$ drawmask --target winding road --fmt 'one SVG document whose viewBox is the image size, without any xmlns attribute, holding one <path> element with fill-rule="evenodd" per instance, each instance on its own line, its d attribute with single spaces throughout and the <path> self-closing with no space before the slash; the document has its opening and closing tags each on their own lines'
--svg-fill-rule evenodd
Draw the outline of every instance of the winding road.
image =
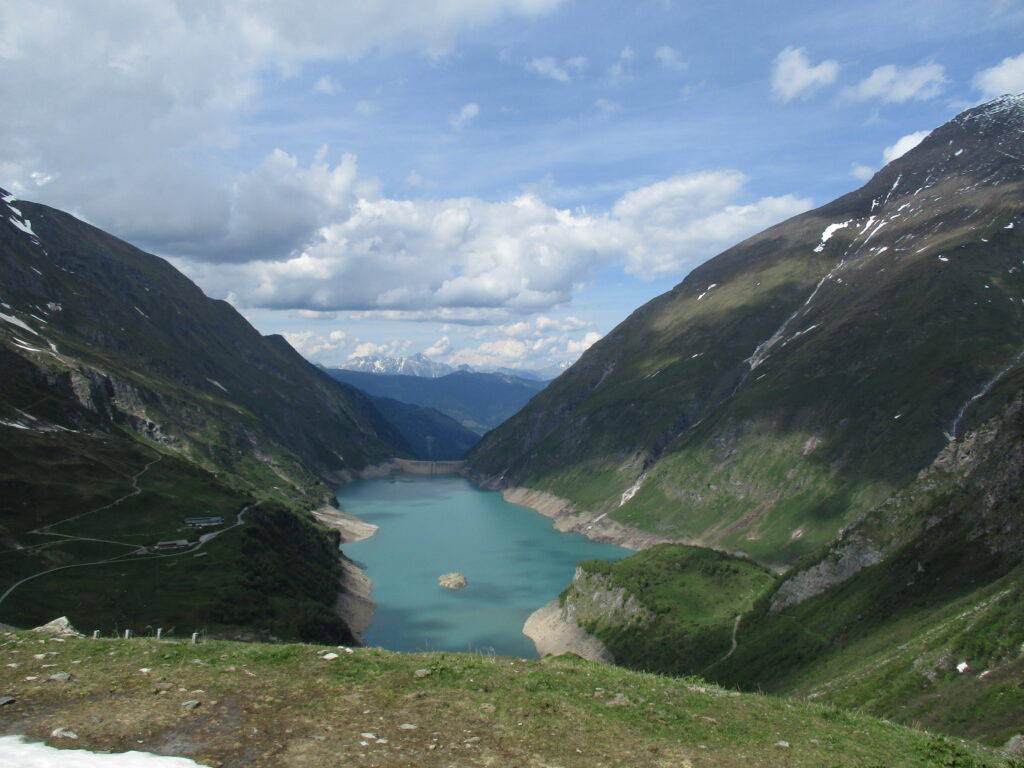
<svg viewBox="0 0 1024 768">
<path fill-rule="evenodd" d="M 161 555 L 149 553 L 146 547 L 140 547 L 136 544 L 88 537 L 81 537 L 65 534 L 54 533 L 48 529 L 108 509 L 143 491 L 139 486 L 139 480 L 151 466 L 161 460 L 162 456 L 159 455 L 131 477 L 132 490 L 112 502 L 88 511 L 51 523 L 28 532 L 34 534 L 60 537 L 61 542 L 50 542 L 25 548 L 20 551 L 36 551 L 66 541 L 88 541 L 112 544 L 129 548 L 130 552 L 97 561 L 60 566 L 37 573 L 20 580 L 8 588 L 0 597 L 1 606 L 8 596 L 25 583 L 46 575 L 67 569 L 101 565 L 116 562 L 122 563 L 143 560 L 163 559 L 193 554 L 218 536 L 245 523 L 244 515 L 251 509 L 260 505 L 261 501 L 250 503 L 239 512 L 235 523 L 217 531 L 201 535 L 195 545 L 174 553 Z"/>
</svg>

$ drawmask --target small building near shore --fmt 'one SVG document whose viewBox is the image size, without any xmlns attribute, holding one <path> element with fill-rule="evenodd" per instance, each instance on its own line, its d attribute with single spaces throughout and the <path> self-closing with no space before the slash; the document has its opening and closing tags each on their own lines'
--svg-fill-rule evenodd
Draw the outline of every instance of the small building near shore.
<svg viewBox="0 0 1024 768">
<path fill-rule="evenodd" d="M 203 517 L 191 517 L 184 520 L 185 524 L 190 527 L 205 527 L 222 525 L 225 519 L 221 516 L 205 516 Z"/>
<path fill-rule="evenodd" d="M 165 541 L 157 542 L 153 547 L 154 550 L 163 550 L 183 548 L 189 546 L 190 542 L 187 540 L 169 540 Z"/>
</svg>

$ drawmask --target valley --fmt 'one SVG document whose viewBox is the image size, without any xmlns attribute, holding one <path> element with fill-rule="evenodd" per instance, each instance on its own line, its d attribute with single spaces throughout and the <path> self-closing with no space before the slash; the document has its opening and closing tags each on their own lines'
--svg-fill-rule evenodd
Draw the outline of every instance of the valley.
<svg viewBox="0 0 1024 768">
<path fill-rule="evenodd" d="M 259 334 L 228 302 L 212 300 L 171 265 L 61 211 L 2 193 L 0 238 L 0 621 L 11 628 L 2 639 L 5 731 L 41 736 L 69 726 L 93 749 L 125 749 L 133 743 L 231 765 L 324 764 L 336 754 L 365 765 L 483 764 L 590 764 L 597 744 L 605 765 L 634 765 L 633 742 L 641 743 L 652 765 L 803 765 L 1016 765 L 1024 713 L 1024 514 L 1024 96 L 1005 96 L 963 112 L 876 173 L 862 188 L 754 235 L 694 269 L 680 284 L 639 308 L 553 381 L 438 367 L 425 357 L 403 358 L 396 371 L 327 369 L 307 362 L 283 336 Z M 39 636 L 20 631 L 64 615 L 82 632 L 138 641 Z M 40 648 L 68 668 L 67 677 L 41 675 Z M 562 654 L 529 661 L 531 645 Z M 254 728 L 250 747 L 229 734 Z M 178 694 L 201 697 L 183 713 Z M 116 715 L 91 716 L 96 700 Z"/>
</svg>

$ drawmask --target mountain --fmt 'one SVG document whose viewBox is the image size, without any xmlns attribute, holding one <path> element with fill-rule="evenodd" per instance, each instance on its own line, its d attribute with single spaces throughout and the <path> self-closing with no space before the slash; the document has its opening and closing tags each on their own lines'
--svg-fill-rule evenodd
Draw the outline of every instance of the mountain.
<svg viewBox="0 0 1024 768">
<path fill-rule="evenodd" d="M 136 627 L 159 622 L 270 628 L 293 636 L 350 637 L 330 610 L 338 590 L 337 536 L 315 526 L 305 510 L 332 497 L 324 482 L 393 455 L 410 455 L 412 450 L 362 393 L 338 383 L 302 359 L 280 336 L 262 337 L 227 302 L 211 300 L 170 265 L 60 211 L 3 194 L 0 206 L 0 467 L 0 541 L 4 550 L 3 590 L 27 578 L 14 592 L 0 595 L 0 617 L 23 626 L 65 613 L 90 625 Z M 202 545 L 182 520 L 196 515 L 222 518 L 224 534 Z M 171 558 L 143 550 L 163 540 L 189 540 L 189 548 Z"/>
<path fill-rule="evenodd" d="M 562 362 L 539 369 L 512 368 L 504 367 L 498 367 L 492 370 L 486 372 L 512 376 L 518 378 L 529 379 L 546 382 L 555 378 L 567 369 L 572 364 L 568 362 Z"/>
<path fill-rule="evenodd" d="M 344 369 L 379 375 L 399 375 L 432 378 L 437 378 L 452 373 L 458 369 L 449 365 L 431 360 L 420 352 L 410 357 L 381 357 L 365 356 L 353 358 L 346 363 Z"/>
<path fill-rule="evenodd" d="M 721 683 L 812 698 L 1000 745 L 1019 734 L 1024 717 L 1024 665 L 1020 644 L 1024 626 L 1024 603 L 1019 599 L 1024 583 L 1024 375 L 1016 374 L 1016 398 L 992 418 L 950 443 L 913 482 L 850 527 L 817 555 L 786 574 L 742 621 L 734 654 L 703 672 Z"/>
<path fill-rule="evenodd" d="M 459 461 L 469 449 L 479 441 L 480 436 L 434 408 L 412 405 L 389 398 L 371 396 L 371 401 L 381 414 L 400 434 L 416 459 L 427 461 Z"/>
<path fill-rule="evenodd" d="M 484 438 L 467 456 L 476 479 L 493 487 L 528 486 L 571 501 L 586 524 L 618 522 L 678 540 L 746 554 L 764 563 L 790 564 L 817 551 L 843 529 L 913 480 L 950 440 L 998 412 L 1018 389 L 1024 350 L 1024 216 L 1024 96 L 1007 96 L 967 111 L 931 133 L 918 147 L 883 168 L 863 188 L 753 236 L 694 270 L 682 283 L 634 312 L 516 415 Z"/>
<path fill-rule="evenodd" d="M 433 379 L 409 376 L 374 374 L 338 369 L 325 369 L 328 374 L 337 380 L 353 386 L 374 397 L 385 397 L 405 403 L 436 409 L 477 434 L 482 434 L 500 424 L 517 412 L 538 392 L 546 386 L 545 382 L 502 374 L 459 371 Z"/>
</svg>

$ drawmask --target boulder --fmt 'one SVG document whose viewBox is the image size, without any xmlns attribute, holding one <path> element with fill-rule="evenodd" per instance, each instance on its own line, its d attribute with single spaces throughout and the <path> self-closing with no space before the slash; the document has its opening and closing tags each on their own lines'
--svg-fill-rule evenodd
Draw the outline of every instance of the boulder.
<svg viewBox="0 0 1024 768">
<path fill-rule="evenodd" d="M 467 584 L 467 578 L 461 573 L 454 572 L 444 574 L 439 577 L 439 584 L 443 587 L 453 590 L 458 590 L 464 588 Z"/>
<path fill-rule="evenodd" d="M 76 630 L 70 623 L 67 617 L 61 617 L 51 621 L 48 623 L 33 629 L 30 631 L 54 635 L 58 637 L 75 637 L 80 638 L 85 636 Z"/>
</svg>

